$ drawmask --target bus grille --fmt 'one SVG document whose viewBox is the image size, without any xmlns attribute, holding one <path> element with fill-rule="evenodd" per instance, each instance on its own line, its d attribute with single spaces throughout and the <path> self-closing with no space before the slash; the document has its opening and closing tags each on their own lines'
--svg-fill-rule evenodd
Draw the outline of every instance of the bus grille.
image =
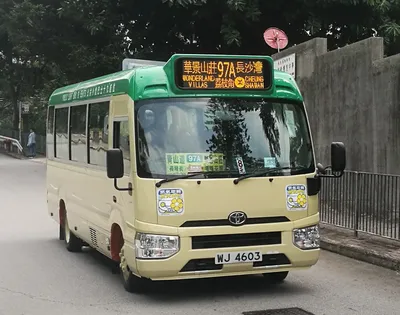
<svg viewBox="0 0 400 315">
<path fill-rule="evenodd" d="M 267 254 L 262 256 L 262 261 L 256 262 L 253 263 L 253 267 L 261 267 L 272 266 L 285 265 L 289 265 L 292 263 L 286 255 L 281 253 L 282 254 Z"/>
<path fill-rule="evenodd" d="M 188 262 L 179 272 L 189 272 L 210 271 L 215 271 L 222 270 L 223 266 L 222 264 L 215 264 L 215 258 L 204 258 L 200 259 L 193 259 Z M 259 262 L 254 262 L 253 265 L 254 268 L 258 267 L 277 266 L 285 265 L 289 265 L 292 263 L 285 254 L 266 254 L 262 256 L 263 260 Z"/>
<path fill-rule="evenodd" d="M 191 221 L 187 221 L 182 224 L 181 227 L 202 227 L 225 226 L 232 226 L 228 219 L 221 219 L 217 220 L 207 220 Z M 290 222 L 290 221 L 287 217 L 283 216 L 280 216 L 276 217 L 263 217 L 251 218 L 247 218 L 246 222 L 242 225 L 268 224 L 275 223 Z"/>
<path fill-rule="evenodd" d="M 204 249 L 221 248 L 234 247 L 257 246 L 268 245 L 281 244 L 281 232 L 265 232 L 263 233 L 257 233 L 235 234 L 220 235 L 204 236 L 196 236 L 192 237 L 192 249 Z"/>
<path fill-rule="evenodd" d="M 180 272 L 187 272 L 202 271 L 206 271 L 221 270 L 223 267 L 223 265 L 216 265 L 215 263 L 215 259 L 213 258 L 206 258 L 204 259 L 195 259 L 191 260 L 182 268 Z"/>
</svg>

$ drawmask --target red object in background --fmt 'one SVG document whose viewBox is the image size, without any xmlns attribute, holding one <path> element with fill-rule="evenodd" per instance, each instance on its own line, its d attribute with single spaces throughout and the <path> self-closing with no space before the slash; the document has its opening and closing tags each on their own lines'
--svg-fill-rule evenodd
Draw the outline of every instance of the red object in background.
<svg viewBox="0 0 400 315">
<path fill-rule="evenodd" d="M 281 30 L 277 28 L 273 27 L 269 28 L 265 31 L 263 36 L 265 41 L 270 47 L 278 50 L 278 52 L 282 49 L 284 49 L 288 44 L 288 38 L 286 34 Z"/>
</svg>

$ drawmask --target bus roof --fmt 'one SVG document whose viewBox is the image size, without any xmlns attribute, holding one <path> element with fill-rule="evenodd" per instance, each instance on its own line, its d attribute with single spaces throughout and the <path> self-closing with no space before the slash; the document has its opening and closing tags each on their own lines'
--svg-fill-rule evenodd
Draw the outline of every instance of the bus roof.
<svg viewBox="0 0 400 315">
<path fill-rule="evenodd" d="M 160 65 L 150 65 L 128 70 L 121 71 L 60 88 L 54 91 L 49 99 L 49 105 L 59 105 L 82 101 L 99 99 L 115 95 L 128 94 L 132 99 L 136 100 L 154 98 L 177 97 L 261 97 L 276 98 L 303 101 L 301 94 L 295 81 L 290 74 L 276 70 L 271 69 L 272 77 L 273 75 L 271 88 L 262 90 L 258 89 L 250 89 L 245 90 L 241 89 L 230 90 L 212 89 L 181 89 L 176 86 L 174 81 L 176 76 L 174 66 L 174 62 L 183 56 L 192 58 L 199 57 L 208 57 L 207 61 L 214 60 L 211 58 L 220 58 L 240 60 L 248 58 L 257 58 L 269 61 L 272 58 L 263 56 L 200 55 L 174 55 L 164 66 Z"/>
</svg>

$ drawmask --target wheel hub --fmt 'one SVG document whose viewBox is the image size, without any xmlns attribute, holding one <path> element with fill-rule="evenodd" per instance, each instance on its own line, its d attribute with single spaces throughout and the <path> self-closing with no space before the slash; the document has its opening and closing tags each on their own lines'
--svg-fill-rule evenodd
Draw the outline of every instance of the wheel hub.
<svg viewBox="0 0 400 315">
<path fill-rule="evenodd" d="M 124 248 L 122 248 L 120 254 L 120 268 L 123 276 L 126 281 L 128 280 L 130 275 L 130 271 L 126 261 L 126 259 L 124 255 Z"/>
<path fill-rule="evenodd" d="M 70 230 L 69 228 L 67 219 L 65 219 L 64 229 L 65 231 L 65 239 L 66 243 L 69 243 L 70 241 Z"/>
</svg>

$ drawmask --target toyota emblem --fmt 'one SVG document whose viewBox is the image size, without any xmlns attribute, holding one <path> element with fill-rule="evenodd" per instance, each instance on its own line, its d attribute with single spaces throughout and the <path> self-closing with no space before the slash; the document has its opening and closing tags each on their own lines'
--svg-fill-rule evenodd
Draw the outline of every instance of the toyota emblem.
<svg viewBox="0 0 400 315">
<path fill-rule="evenodd" d="M 233 225 L 235 226 L 239 226 L 244 224 L 247 218 L 247 216 L 244 212 L 240 211 L 234 211 L 236 212 L 232 212 L 228 217 L 229 222 Z"/>
</svg>

